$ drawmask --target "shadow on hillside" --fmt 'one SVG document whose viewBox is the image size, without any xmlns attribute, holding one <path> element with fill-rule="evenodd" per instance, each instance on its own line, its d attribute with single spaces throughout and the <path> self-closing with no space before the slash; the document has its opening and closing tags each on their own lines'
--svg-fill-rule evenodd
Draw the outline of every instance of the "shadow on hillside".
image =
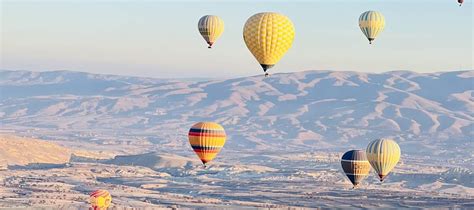
<svg viewBox="0 0 474 210">
<path fill-rule="evenodd" d="M 13 170 L 41 170 L 48 169 L 63 168 L 70 167 L 70 164 L 68 163 L 59 164 L 47 163 L 30 163 L 27 165 L 10 165 L 9 164 L 8 169 Z"/>
</svg>

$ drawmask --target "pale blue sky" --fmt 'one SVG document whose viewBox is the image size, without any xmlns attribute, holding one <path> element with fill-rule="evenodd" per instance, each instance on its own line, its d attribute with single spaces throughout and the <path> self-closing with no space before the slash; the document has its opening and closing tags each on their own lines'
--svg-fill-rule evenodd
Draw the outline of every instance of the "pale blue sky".
<svg viewBox="0 0 474 210">
<path fill-rule="evenodd" d="M 293 21 L 296 31 L 295 40 L 291 49 L 269 73 L 311 70 L 349 70 L 365 72 L 380 72 L 394 70 L 409 70 L 425 72 L 472 69 L 473 51 L 473 10 L 471 1 L 467 0 L 463 7 L 457 6 L 456 0 L 355 0 L 285 1 L 232 1 L 187 2 L 164 1 L 31 1 L 1 1 L 1 60 L 0 69 L 41 71 L 48 70 L 68 70 L 116 74 L 161 77 L 229 77 L 262 74 L 261 68 L 247 49 L 242 38 L 242 29 L 247 18 L 258 12 L 271 11 L 283 13 Z M 359 15 L 366 10 L 376 10 L 385 14 L 386 28 L 379 36 L 373 46 L 368 44 L 357 24 Z M 200 17 L 207 14 L 219 15 L 225 21 L 225 31 L 212 50 L 206 49 L 206 43 L 197 31 L 197 22 Z"/>
</svg>

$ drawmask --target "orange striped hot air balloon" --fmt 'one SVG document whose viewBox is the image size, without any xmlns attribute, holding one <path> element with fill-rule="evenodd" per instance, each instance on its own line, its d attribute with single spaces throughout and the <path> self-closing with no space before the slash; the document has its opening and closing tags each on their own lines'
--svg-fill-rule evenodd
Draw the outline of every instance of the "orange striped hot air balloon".
<svg viewBox="0 0 474 210">
<path fill-rule="evenodd" d="M 105 210 L 110 206 L 112 198 L 111 197 L 110 193 L 106 190 L 96 190 L 90 194 L 90 202 L 92 209 L 97 210 Z"/>
<path fill-rule="evenodd" d="M 190 130 L 188 135 L 189 141 L 194 151 L 200 159 L 204 165 L 208 162 L 214 159 L 224 145 L 226 140 L 226 134 L 223 127 L 217 123 L 211 122 L 200 122 L 193 125 Z"/>
</svg>

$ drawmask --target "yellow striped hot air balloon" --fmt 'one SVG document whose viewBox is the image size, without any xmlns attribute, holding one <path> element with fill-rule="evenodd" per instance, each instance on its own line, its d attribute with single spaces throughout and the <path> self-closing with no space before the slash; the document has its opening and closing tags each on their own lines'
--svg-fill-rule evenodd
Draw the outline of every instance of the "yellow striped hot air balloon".
<svg viewBox="0 0 474 210">
<path fill-rule="evenodd" d="M 343 155 L 341 159 L 341 165 L 344 172 L 354 186 L 354 188 L 364 179 L 369 175 L 370 169 L 371 168 L 370 164 L 367 159 L 365 151 L 361 150 L 350 150 L 343 154 Z"/>
<path fill-rule="evenodd" d="M 380 12 L 374 11 L 367 11 L 363 13 L 362 13 L 359 18 L 359 26 L 362 31 L 369 41 L 369 44 L 372 44 L 372 41 L 374 41 L 378 34 L 384 29 L 385 25 L 385 21 L 384 17 Z"/>
<path fill-rule="evenodd" d="M 110 206 L 112 198 L 111 197 L 110 193 L 106 190 L 96 190 L 90 194 L 90 201 L 91 207 L 95 210 L 105 210 Z"/>
<path fill-rule="evenodd" d="M 224 23 L 222 19 L 220 17 L 212 15 L 208 15 L 201 17 L 198 23 L 198 28 L 200 33 L 205 40 L 208 44 L 210 49 L 215 42 L 219 37 L 220 37 L 224 30 Z"/>
<path fill-rule="evenodd" d="M 193 125 L 190 130 L 188 135 L 189 141 L 194 151 L 200 159 L 204 165 L 208 162 L 214 159 L 224 145 L 226 141 L 226 134 L 223 127 L 217 123 L 211 122 L 200 122 Z"/>
<path fill-rule="evenodd" d="M 367 147 L 366 152 L 367 158 L 370 163 L 374 169 L 378 174 L 380 181 L 383 181 L 389 173 L 397 164 L 400 158 L 401 154 L 400 148 L 398 144 L 394 140 L 381 138 L 383 139 L 378 139 L 371 142 Z"/>
<path fill-rule="evenodd" d="M 293 24 L 289 18 L 281 14 L 270 12 L 266 12 L 262 13 L 259 13 L 252 16 L 246 21 L 243 32 L 243 37 L 247 47 L 261 65 L 265 73 L 265 76 L 268 76 L 267 70 L 275 65 L 284 55 L 292 45 L 295 33 Z"/>
</svg>

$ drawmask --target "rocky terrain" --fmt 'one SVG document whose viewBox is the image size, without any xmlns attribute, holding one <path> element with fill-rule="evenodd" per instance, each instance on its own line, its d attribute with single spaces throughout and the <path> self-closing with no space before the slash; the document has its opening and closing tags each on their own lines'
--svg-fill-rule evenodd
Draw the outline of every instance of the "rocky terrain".
<svg viewBox="0 0 474 210">
<path fill-rule="evenodd" d="M 94 189 L 105 188 L 112 192 L 114 207 L 309 207 L 452 207 L 472 208 L 474 204 L 473 144 L 474 128 L 474 71 L 446 72 L 423 74 L 405 71 L 397 71 L 378 74 L 353 72 L 317 71 L 275 74 L 268 78 L 260 76 L 205 81 L 199 80 L 160 79 L 104 75 L 65 71 L 41 72 L 17 71 L 0 71 L 0 160 L 0 165 L 9 165 L 0 171 L 0 207 L 50 206 L 81 209 L 87 206 L 87 194 Z M 341 171 L 339 158 L 348 149 L 364 149 L 368 142 L 379 137 L 392 137 L 401 145 L 402 160 L 384 183 L 379 183 L 373 172 L 360 188 L 354 189 Z M 187 142 L 187 131 L 194 122 L 208 120 L 223 124 L 228 136 L 226 146 L 206 170 L 202 167 Z"/>
</svg>

